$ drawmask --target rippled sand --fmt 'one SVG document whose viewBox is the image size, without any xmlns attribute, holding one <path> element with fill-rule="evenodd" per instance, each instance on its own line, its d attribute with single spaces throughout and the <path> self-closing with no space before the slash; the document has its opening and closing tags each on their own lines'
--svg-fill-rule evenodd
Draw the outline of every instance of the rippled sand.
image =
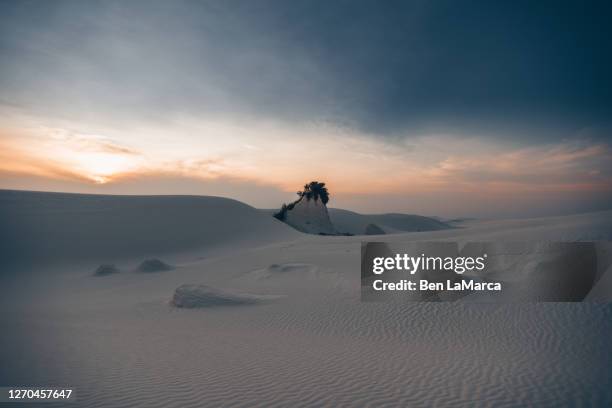
<svg viewBox="0 0 612 408">
<path fill-rule="evenodd" d="M 214 253 L 197 251 L 178 255 L 150 254 L 175 267 L 163 273 L 147 274 L 134 272 L 142 258 L 109 259 L 121 272 L 97 277 L 91 275 L 100 262 L 65 262 L 54 266 L 8 267 L 1 276 L 0 385 L 58 385 L 74 387 L 79 399 L 75 407 L 184 407 L 415 406 L 612 406 L 612 307 L 604 304 L 471 304 L 369 303 L 360 301 L 359 280 L 360 237 L 297 236 L 235 248 L 228 246 Z M 459 230 L 393 235 L 390 239 L 532 240 L 559 239 L 610 239 L 611 212 L 573 217 L 475 224 Z M 213 294 L 255 294 L 271 301 L 188 309 L 174 307 L 171 302 L 176 289 L 185 283 L 216 288 Z"/>
</svg>

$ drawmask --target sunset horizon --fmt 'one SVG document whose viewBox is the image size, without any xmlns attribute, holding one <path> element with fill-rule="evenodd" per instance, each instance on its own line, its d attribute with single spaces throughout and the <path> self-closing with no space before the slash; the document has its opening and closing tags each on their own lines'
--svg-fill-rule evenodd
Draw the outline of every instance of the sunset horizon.
<svg viewBox="0 0 612 408">
<path fill-rule="evenodd" d="M 522 216 L 571 213 L 609 208 L 612 197 L 612 149 L 610 131 L 610 101 L 603 91 L 611 86 L 609 75 L 594 61 L 606 60 L 600 51 L 597 21 L 588 21 L 590 28 L 576 34 L 574 55 L 567 54 L 562 36 L 554 37 L 563 21 L 572 18 L 571 9 L 550 21 L 527 18 L 528 13 L 508 14 L 498 28 L 489 27 L 489 38 L 472 31 L 467 23 L 476 18 L 485 20 L 504 12 L 504 6 L 489 6 L 460 13 L 457 21 L 447 19 L 455 6 L 431 7 L 419 3 L 407 4 L 395 18 L 391 7 L 355 6 L 343 27 L 336 24 L 342 14 L 307 5 L 293 9 L 281 3 L 272 7 L 247 3 L 239 7 L 187 2 L 148 8 L 111 2 L 85 6 L 70 1 L 41 5 L 33 14 L 25 1 L 3 4 L 0 118 L 0 188 L 110 194 L 179 194 L 224 195 L 258 207 L 274 208 L 308 180 L 325 180 L 333 191 L 333 205 L 358 211 L 423 213 L 450 216 Z M 172 28 L 172 36 L 157 28 L 157 20 Z M 445 67 L 449 63 L 461 68 L 449 73 Z M 510 31 L 517 22 L 523 24 L 522 31 Z M 398 27 L 419 21 L 404 32 Z M 456 42 L 464 46 L 462 53 L 455 53 Z M 395 19 L 392 25 L 378 23 L 387 18 Z M 446 22 L 439 33 L 434 30 L 439 22 Z M 588 24 L 579 18 L 573 24 Z"/>
<path fill-rule="evenodd" d="M 0 405 L 90 408 L 361 407 L 513 408 L 612 407 L 612 3 L 599 1 L 304 0 L 0 0 L 0 390 Z"/>
</svg>

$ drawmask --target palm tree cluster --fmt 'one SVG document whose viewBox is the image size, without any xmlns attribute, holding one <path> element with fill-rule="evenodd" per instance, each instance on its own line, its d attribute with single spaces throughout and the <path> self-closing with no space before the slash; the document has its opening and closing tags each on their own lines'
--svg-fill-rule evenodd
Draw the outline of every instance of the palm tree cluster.
<svg viewBox="0 0 612 408">
<path fill-rule="evenodd" d="M 304 197 L 308 200 L 313 199 L 316 201 L 321 198 L 322 203 L 326 205 L 329 200 L 329 194 L 324 182 L 320 183 L 317 181 L 313 181 L 304 185 L 304 191 L 298 191 L 297 193 L 300 198 Z"/>
<path fill-rule="evenodd" d="M 283 204 L 279 212 L 275 213 L 274 217 L 282 221 L 286 220 L 286 214 L 288 210 L 292 210 L 297 203 L 304 197 L 308 200 L 313 199 L 316 201 L 320 199 L 323 204 L 327 204 L 329 200 L 329 194 L 324 182 L 320 183 L 317 181 L 312 181 L 312 182 L 305 184 L 303 191 L 298 191 L 297 193 L 300 198 L 294 202 L 289 204 Z"/>
</svg>

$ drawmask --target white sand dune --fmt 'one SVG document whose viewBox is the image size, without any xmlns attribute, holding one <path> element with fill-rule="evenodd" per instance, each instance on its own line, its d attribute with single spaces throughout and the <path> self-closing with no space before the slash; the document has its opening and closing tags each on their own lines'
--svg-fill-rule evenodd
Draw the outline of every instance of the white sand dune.
<svg viewBox="0 0 612 408">
<path fill-rule="evenodd" d="M 321 200 L 309 199 L 302 197 L 286 210 L 284 222 L 301 232 L 313 234 L 320 234 L 333 235 L 337 233 L 332 224 L 325 204 Z"/>
<path fill-rule="evenodd" d="M 0 258 L 7 262 L 52 262 L 81 259 L 95 259 L 105 263 L 116 258 L 138 256 L 142 258 L 198 248 L 237 245 L 254 240 L 261 243 L 292 239 L 300 235 L 292 228 L 238 201 L 217 197 L 183 196 L 115 196 L 28 192 L 0 190 L 0 243 Z"/>
<path fill-rule="evenodd" d="M 381 303 L 360 302 L 360 237 L 304 235 L 236 201 L 215 198 L 137 197 L 111 207 L 108 217 L 113 229 L 101 229 L 101 239 L 120 236 L 124 245 L 134 238 L 135 246 L 126 248 L 128 260 L 117 266 L 130 271 L 147 256 L 143 251 L 178 252 L 171 262 L 178 267 L 170 273 L 120 273 L 104 279 L 90 278 L 99 261 L 84 267 L 38 265 L 34 267 L 6 267 L 0 277 L 1 297 L 0 384 L 68 384 L 77 389 L 79 399 L 75 407 L 200 407 L 475 406 L 540 407 L 612 405 L 610 369 L 612 365 L 612 307 L 607 304 L 463 304 Z M 470 242 L 612 240 L 612 211 L 572 216 L 470 223 L 465 228 L 386 235 L 383 240 L 394 242 L 425 240 Z M 93 220 L 70 225 L 70 236 L 94 237 L 103 217 L 82 214 L 101 214 L 112 200 L 94 196 L 48 196 L 62 202 L 50 207 L 44 194 L 21 195 L 22 218 L 64 220 Z M 45 236 L 34 238 L 12 221 L 10 231 L 25 239 L 18 248 L 41 251 Z M 610 266 L 598 265 L 595 297 L 601 295 L 612 281 Z M 134 232 L 134 223 L 125 221 L 131 214 L 144 226 L 157 225 L 155 240 L 150 241 Z M 179 293 L 177 302 L 197 306 L 192 309 L 168 306 Z M 183 227 L 191 239 L 174 242 Z M 104 254 L 117 250 L 113 243 L 100 247 Z M 198 245 L 213 249 L 202 259 Z M 67 236 L 65 232 L 49 232 L 51 237 Z M 609 244 L 596 249 L 609 255 Z M 153 201 L 158 211 L 147 210 Z M 245 307 L 219 307 L 229 303 Z M 125 222 L 112 221 L 115 215 Z"/>
</svg>

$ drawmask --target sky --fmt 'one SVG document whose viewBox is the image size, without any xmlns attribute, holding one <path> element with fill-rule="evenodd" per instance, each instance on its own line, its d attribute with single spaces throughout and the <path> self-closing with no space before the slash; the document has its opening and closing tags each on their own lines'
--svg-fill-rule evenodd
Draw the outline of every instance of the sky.
<svg viewBox="0 0 612 408">
<path fill-rule="evenodd" d="M 293 199 L 298 188 L 310 180 L 326 181 L 332 198 L 329 205 L 364 212 L 400 212 L 442 216 L 498 217 L 554 215 L 612 208 L 612 29 L 607 21 L 612 7 L 605 2 L 449 1 L 157 1 L 152 2 L 0 1 L 0 188 L 115 194 L 193 194 L 229 196 L 260 208 L 273 208 Z"/>
</svg>

